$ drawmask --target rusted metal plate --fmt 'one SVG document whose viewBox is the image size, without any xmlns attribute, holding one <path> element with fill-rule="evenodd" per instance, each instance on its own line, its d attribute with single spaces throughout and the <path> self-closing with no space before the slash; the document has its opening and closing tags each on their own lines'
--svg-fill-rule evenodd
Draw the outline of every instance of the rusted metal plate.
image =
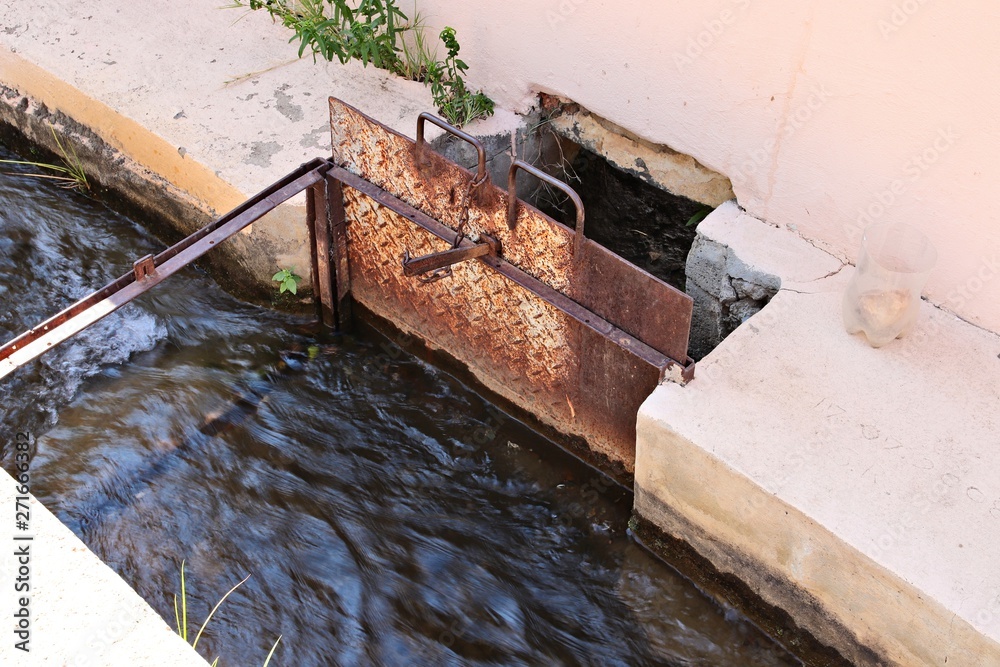
<svg viewBox="0 0 1000 667">
<path fill-rule="evenodd" d="M 589 241 L 582 246 L 582 259 L 571 274 L 569 296 L 657 350 L 678 361 L 686 363 L 693 308 L 692 298 L 637 267 L 625 261 L 602 246 Z"/>
<path fill-rule="evenodd" d="M 394 133 L 344 103 L 330 99 L 335 163 L 355 177 L 333 168 L 327 178 L 343 180 L 349 277 L 353 298 L 375 313 L 456 358 L 490 389 L 566 435 L 583 437 L 593 450 L 631 471 L 634 463 L 635 421 L 639 406 L 666 373 L 680 379 L 690 323 L 690 299 L 591 242 L 584 243 L 579 255 L 574 255 L 574 232 L 524 204 L 518 208 L 515 229 L 507 227 L 507 194 L 490 184 L 476 189 L 470 197 L 467 230 L 471 236 L 488 235 L 499 241 L 501 253 L 454 265 L 450 277 L 427 284 L 403 274 L 402 258 L 448 251 L 461 218 L 461 202 L 473 176 L 466 170 Z M 653 311 L 666 300 L 681 304 L 681 316 L 664 331 L 665 317 Z M 596 285 L 606 279 L 618 285 Z"/>
<path fill-rule="evenodd" d="M 427 254 L 448 249 L 449 244 L 353 188 L 345 188 L 345 207 L 349 221 L 347 228 L 353 298 L 376 314 L 393 321 L 398 327 L 445 351 L 464 364 L 490 389 L 563 432 L 586 438 L 595 450 L 631 469 L 637 406 L 619 403 L 614 409 L 588 410 L 590 386 L 620 397 L 634 393 L 633 365 L 648 369 L 648 375 L 639 382 L 647 395 L 659 380 L 659 370 L 641 362 L 627 363 L 634 357 L 573 320 L 567 313 L 480 261 L 465 262 L 452 267 L 452 277 L 427 284 L 403 275 L 400 259 L 405 252 Z M 593 373 L 600 381 L 590 385 L 580 382 L 581 354 L 587 342 L 601 354 L 622 357 L 607 363 L 607 358 L 594 359 Z M 623 387 L 608 370 L 617 368 L 628 369 Z M 587 330 L 596 341 L 580 339 Z M 618 414 L 625 416 L 626 422 L 608 418 Z"/>
<path fill-rule="evenodd" d="M 507 223 L 507 192 L 489 183 L 475 191 L 469 201 L 468 230 L 498 239 L 504 249 L 504 259 L 608 320 L 678 362 L 687 364 L 687 349 L 693 303 L 691 297 L 643 271 L 590 240 L 581 244 L 583 256 L 575 262 L 575 232 L 524 203 L 519 204 L 515 229 L 511 230 Z M 343 102 L 330 98 L 334 162 L 373 183 L 455 230 L 459 223 L 461 197 L 471 179 L 469 172 L 426 148 L 418 151 L 413 141 L 386 128 Z"/>
</svg>

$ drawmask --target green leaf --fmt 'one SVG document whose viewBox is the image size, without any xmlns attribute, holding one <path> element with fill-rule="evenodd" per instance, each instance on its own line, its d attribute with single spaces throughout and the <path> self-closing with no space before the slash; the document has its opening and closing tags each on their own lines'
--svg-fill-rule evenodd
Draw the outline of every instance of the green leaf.
<svg viewBox="0 0 1000 667">
<path fill-rule="evenodd" d="M 704 205 L 690 217 L 686 223 L 686 227 L 695 226 L 707 217 L 710 213 L 714 211 L 714 207 Z"/>
</svg>

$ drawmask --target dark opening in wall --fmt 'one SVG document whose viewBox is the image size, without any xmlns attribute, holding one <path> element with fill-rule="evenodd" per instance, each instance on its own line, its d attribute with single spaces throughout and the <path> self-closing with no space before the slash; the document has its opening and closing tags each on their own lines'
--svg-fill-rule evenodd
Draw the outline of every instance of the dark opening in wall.
<svg viewBox="0 0 1000 667">
<path fill-rule="evenodd" d="M 667 192 L 613 166 L 605 159 L 565 138 L 558 137 L 560 158 L 553 163 L 541 165 L 546 171 L 570 184 L 582 198 L 586 211 L 585 232 L 586 236 L 650 273 L 683 291 L 685 287 L 685 263 L 696 233 L 696 225 L 687 225 L 693 215 L 706 207 L 701 203 Z M 574 217 L 572 205 L 563 194 L 544 185 L 537 194 L 537 207 L 572 228 Z"/>
</svg>

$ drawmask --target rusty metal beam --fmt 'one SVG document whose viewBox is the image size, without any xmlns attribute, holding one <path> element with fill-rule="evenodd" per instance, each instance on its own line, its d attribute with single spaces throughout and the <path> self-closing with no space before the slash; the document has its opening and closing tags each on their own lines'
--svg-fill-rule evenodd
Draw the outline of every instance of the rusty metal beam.
<svg viewBox="0 0 1000 667">
<path fill-rule="evenodd" d="M 490 244 L 483 242 L 464 247 L 452 248 L 447 250 L 418 257 L 412 258 L 407 254 L 402 261 L 403 274 L 407 276 L 418 276 L 443 269 L 448 269 L 453 265 L 461 262 L 483 257 L 494 252 Z"/>
<path fill-rule="evenodd" d="M 332 238 L 326 189 L 326 180 L 314 184 L 307 190 L 308 207 L 311 212 L 309 216 L 309 224 L 313 262 L 314 292 L 319 311 L 320 320 L 326 328 L 337 328 L 335 298 L 335 281 L 331 265 L 332 257 Z"/>
<path fill-rule="evenodd" d="M 343 197 L 343 187 L 340 181 L 330 176 L 328 171 L 326 179 L 327 206 L 332 242 L 332 261 L 331 276 L 334 282 L 334 297 L 333 301 L 337 330 L 346 331 L 350 329 L 352 317 L 352 299 L 350 285 L 350 267 L 348 258 L 346 220 Z"/>
<path fill-rule="evenodd" d="M 0 347 L 0 379 L 113 312 L 160 283 L 303 190 L 322 180 L 329 163 L 318 159 L 304 165 L 229 213 L 155 256 L 151 261 L 148 257 L 138 260 L 131 271 Z"/>
</svg>

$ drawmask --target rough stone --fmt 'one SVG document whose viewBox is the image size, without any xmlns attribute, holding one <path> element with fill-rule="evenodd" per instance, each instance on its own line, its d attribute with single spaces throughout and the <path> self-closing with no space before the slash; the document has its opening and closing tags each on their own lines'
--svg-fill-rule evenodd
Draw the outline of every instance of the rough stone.
<svg viewBox="0 0 1000 667">
<path fill-rule="evenodd" d="M 842 262 L 813 247 L 790 231 L 774 228 L 745 214 L 733 200 L 717 208 L 701 223 L 686 264 L 687 285 L 686 290 L 695 300 L 690 348 L 691 357 L 701 359 L 746 320 L 765 306 L 786 281 L 789 286 L 818 279 L 840 270 Z"/>
</svg>

